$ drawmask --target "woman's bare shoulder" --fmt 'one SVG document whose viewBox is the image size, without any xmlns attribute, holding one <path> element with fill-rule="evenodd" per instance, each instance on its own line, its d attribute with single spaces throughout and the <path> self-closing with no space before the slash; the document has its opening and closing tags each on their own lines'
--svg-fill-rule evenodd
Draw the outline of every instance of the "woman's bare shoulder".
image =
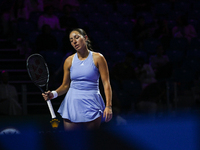
<svg viewBox="0 0 200 150">
<path fill-rule="evenodd" d="M 93 58 L 94 62 L 98 69 L 99 67 L 99 65 L 107 63 L 106 62 L 106 60 L 104 56 L 102 56 L 104 55 L 98 52 L 93 52 Z"/>
<path fill-rule="evenodd" d="M 64 65 L 67 65 L 65 66 L 71 67 L 72 61 L 75 54 L 73 54 L 69 56 L 65 59 L 65 61 Z"/>
<path fill-rule="evenodd" d="M 104 57 L 101 53 L 97 52 L 93 52 L 93 57 L 96 59 L 100 59 Z"/>
</svg>

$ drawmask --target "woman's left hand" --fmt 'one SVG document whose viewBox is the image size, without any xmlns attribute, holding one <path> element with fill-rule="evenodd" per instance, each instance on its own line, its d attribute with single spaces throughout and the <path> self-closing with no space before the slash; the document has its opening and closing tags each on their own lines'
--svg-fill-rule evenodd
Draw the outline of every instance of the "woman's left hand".
<svg viewBox="0 0 200 150">
<path fill-rule="evenodd" d="M 109 122 L 112 118 L 112 107 L 105 107 L 105 108 L 103 116 L 105 118 L 105 122 Z"/>
</svg>

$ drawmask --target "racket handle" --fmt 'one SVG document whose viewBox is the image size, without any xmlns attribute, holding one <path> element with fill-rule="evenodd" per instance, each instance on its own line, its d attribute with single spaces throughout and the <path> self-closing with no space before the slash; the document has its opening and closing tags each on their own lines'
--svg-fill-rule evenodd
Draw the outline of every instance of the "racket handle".
<svg viewBox="0 0 200 150">
<path fill-rule="evenodd" d="M 51 114 L 52 118 L 56 118 L 56 116 L 54 110 L 52 106 L 52 104 L 50 100 L 47 100 L 47 103 Z"/>
</svg>

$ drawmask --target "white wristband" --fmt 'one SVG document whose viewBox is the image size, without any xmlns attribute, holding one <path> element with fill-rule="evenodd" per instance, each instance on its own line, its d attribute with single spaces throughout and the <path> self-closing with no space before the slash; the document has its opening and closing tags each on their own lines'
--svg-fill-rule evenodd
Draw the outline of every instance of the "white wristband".
<svg viewBox="0 0 200 150">
<path fill-rule="evenodd" d="M 53 96 L 52 100 L 53 99 L 58 97 L 58 93 L 56 91 L 52 91 Z"/>
</svg>

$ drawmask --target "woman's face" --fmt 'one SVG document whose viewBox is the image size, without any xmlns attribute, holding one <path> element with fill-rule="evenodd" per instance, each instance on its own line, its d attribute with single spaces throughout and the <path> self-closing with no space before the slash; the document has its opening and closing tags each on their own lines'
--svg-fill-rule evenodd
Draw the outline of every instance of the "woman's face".
<svg viewBox="0 0 200 150">
<path fill-rule="evenodd" d="M 82 35 L 77 31 L 73 31 L 71 32 L 69 37 L 71 45 L 75 48 L 74 49 L 78 51 L 79 50 L 86 48 L 87 43 L 86 45 L 87 36 L 83 37 L 83 35 Z"/>
</svg>

